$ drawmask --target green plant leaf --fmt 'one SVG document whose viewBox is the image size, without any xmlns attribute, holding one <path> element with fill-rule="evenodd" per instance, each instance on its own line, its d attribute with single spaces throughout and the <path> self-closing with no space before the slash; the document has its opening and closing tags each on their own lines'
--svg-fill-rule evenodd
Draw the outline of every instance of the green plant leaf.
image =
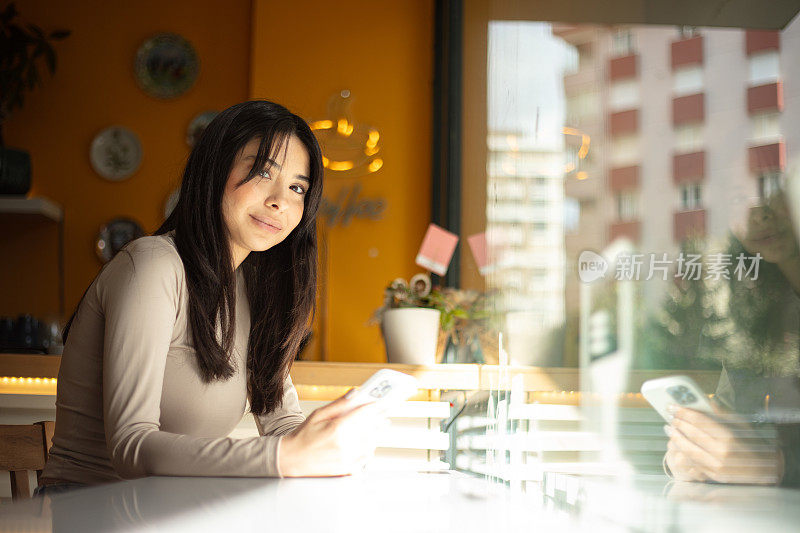
<svg viewBox="0 0 800 533">
<path fill-rule="evenodd" d="M 442 314 L 442 321 L 441 325 L 443 330 L 446 331 L 450 330 L 454 324 L 454 319 L 451 313 L 447 312 Z"/>
</svg>

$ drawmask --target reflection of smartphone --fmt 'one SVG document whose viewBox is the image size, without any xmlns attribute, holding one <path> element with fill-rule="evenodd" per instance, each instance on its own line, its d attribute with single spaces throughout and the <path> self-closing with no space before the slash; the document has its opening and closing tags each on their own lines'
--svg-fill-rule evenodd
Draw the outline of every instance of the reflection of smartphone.
<svg viewBox="0 0 800 533">
<path fill-rule="evenodd" d="M 641 391 L 646 400 L 652 405 L 665 420 L 669 422 L 671 417 L 667 411 L 667 406 L 673 404 L 710 414 L 714 412 L 711 403 L 700 387 L 690 378 L 686 376 L 670 376 L 646 381 L 642 386 Z"/>
<path fill-rule="evenodd" d="M 354 395 L 350 398 L 350 402 L 357 406 L 378 401 L 389 403 L 399 403 L 406 400 L 417 392 L 418 384 L 416 378 L 406 374 L 392 370 L 386 369 L 381 369 L 370 377 L 365 383 L 355 391 Z"/>
</svg>

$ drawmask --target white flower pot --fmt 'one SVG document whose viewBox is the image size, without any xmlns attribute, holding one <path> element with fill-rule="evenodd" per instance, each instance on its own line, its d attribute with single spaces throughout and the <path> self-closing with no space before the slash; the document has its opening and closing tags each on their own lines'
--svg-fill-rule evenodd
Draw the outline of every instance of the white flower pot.
<svg viewBox="0 0 800 533">
<path fill-rule="evenodd" d="M 381 325 L 389 363 L 400 364 L 434 365 L 440 324 L 440 311 L 435 309 L 419 308 L 399 308 L 386 310 L 383 315 Z"/>
</svg>

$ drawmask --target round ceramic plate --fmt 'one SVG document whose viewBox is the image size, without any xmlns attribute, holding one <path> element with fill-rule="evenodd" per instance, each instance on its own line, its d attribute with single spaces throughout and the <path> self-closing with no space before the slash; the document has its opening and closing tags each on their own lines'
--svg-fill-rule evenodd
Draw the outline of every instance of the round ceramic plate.
<svg viewBox="0 0 800 533">
<path fill-rule="evenodd" d="M 145 233 L 141 226 L 134 220 L 126 218 L 117 218 L 110 221 L 100 229 L 96 242 L 96 252 L 100 260 L 105 263 L 112 259 L 123 246 L 132 240 L 136 239 L 145 235 Z"/>
<path fill-rule="evenodd" d="M 162 33 L 148 39 L 140 47 L 137 52 L 135 62 L 135 76 L 139 85 L 147 94 L 159 98 L 174 98 L 186 92 L 196 81 L 199 71 L 199 61 L 193 46 L 185 39 L 179 35 L 172 33 Z"/>
<path fill-rule="evenodd" d="M 113 126 L 103 130 L 93 139 L 90 150 L 90 160 L 93 167 L 104 178 L 115 181 L 123 180 L 134 174 L 139 167 L 142 159 L 142 148 L 139 140 L 135 133 L 128 129 L 120 126 Z"/>
<path fill-rule="evenodd" d="M 186 141 L 189 146 L 193 147 L 200 137 L 210 122 L 218 115 L 218 111 L 206 111 L 195 116 L 190 123 L 187 129 Z"/>
</svg>

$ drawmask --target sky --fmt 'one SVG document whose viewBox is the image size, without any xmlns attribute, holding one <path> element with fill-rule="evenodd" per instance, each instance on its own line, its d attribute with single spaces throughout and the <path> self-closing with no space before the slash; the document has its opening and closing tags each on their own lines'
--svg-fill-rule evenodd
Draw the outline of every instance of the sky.
<svg viewBox="0 0 800 533">
<path fill-rule="evenodd" d="M 534 148 L 548 150 L 562 150 L 564 141 L 562 130 L 565 112 L 565 99 L 563 81 L 564 70 L 576 61 L 576 51 L 562 40 L 553 36 L 549 23 L 521 21 L 492 21 L 489 25 L 488 71 L 489 75 L 488 102 L 490 131 L 518 132 L 523 138 L 519 144 Z"/>
</svg>

